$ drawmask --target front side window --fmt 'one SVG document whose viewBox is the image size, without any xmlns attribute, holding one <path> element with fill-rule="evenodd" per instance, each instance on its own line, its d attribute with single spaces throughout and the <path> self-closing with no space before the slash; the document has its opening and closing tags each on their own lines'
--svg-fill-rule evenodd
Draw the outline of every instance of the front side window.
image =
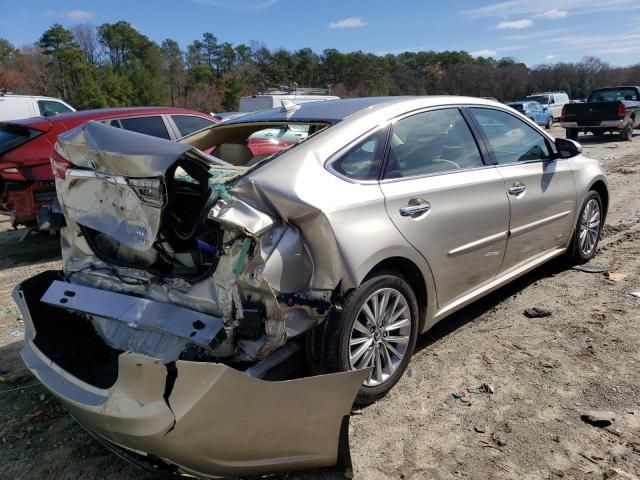
<svg viewBox="0 0 640 480">
<path fill-rule="evenodd" d="M 382 154 L 383 144 L 385 139 L 386 129 L 381 130 L 370 136 L 356 145 L 340 158 L 332 163 L 331 166 L 334 171 L 348 178 L 361 181 L 372 180 L 377 180 L 382 162 Z"/>
<path fill-rule="evenodd" d="M 397 121 L 392 132 L 385 178 L 397 178 L 418 176 L 484 166 L 482 158 L 472 134 L 461 113 L 457 108 L 450 108 L 420 113 Z"/>
<path fill-rule="evenodd" d="M 120 119 L 121 126 L 125 129 L 169 140 L 170 137 L 163 120 L 160 116 L 149 116 L 143 117 L 124 118 Z"/>
<path fill-rule="evenodd" d="M 551 159 L 551 153 L 545 137 L 521 120 L 512 115 L 498 110 L 481 108 L 470 108 L 490 144 L 498 164 L 506 164 L 518 162 Z"/>
<path fill-rule="evenodd" d="M 63 113 L 71 112 L 72 110 L 61 102 L 45 100 L 38 100 L 38 105 L 40 112 L 41 116 L 53 116 L 58 114 Z"/>
<path fill-rule="evenodd" d="M 183 137 L 189 134 L 213 125 L 215 121 L 193 115 L 172 115 L 172 119 Z"/>
</svg>

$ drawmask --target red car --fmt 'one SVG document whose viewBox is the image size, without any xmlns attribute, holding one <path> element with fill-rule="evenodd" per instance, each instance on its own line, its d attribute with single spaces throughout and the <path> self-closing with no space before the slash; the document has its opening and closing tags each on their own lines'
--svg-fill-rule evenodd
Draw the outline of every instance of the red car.
<svg viewBox="0 0 640 480">
<path fill-rule="evenodd" d="M 53 171 L 49 159 L 59 134 L 91 120 L 100 121 L 109 125 L 170 140 L 176 140 L 190 133 L 215 124 L 215 120 L 209 115 L 190 110 L 164 107 L 134 107 L 130 108 L 98 109 L 66 113 L 51 117 L 39 117 L 0 123 L 0 214 L 10 215 L 12 226 L 35 224 L 38 210 L 43 206 L 51 204 L 56 196 Z"/>
</svg>

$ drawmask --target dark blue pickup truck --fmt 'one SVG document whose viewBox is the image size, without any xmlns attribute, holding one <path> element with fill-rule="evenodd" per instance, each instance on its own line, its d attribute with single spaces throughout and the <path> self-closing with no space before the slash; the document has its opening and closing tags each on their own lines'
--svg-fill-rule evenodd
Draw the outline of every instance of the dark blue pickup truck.
<svg viewBox="0 0 640 480">
<path fill-rule="evenodd" d="M 580 132 L 590 132 L 597 136 L 609 132 L 617 132 L 622 140 L 632 140 L 634 128 L 640 127 L 640 87 L 634 86 L 619 86 L 596 89 L 591 93 L 587 102 L 566 104 L 563 108 L 560 121 L 562 127 L 566 128 L 566 138 L 576 140 Z"/>
</svg>

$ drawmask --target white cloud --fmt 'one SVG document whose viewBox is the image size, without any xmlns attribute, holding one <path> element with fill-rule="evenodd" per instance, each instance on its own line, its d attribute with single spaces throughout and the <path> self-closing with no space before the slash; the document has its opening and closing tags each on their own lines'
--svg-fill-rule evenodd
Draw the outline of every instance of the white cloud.
<svg viewBox="0 0 640 480">
<path fill-rule="evenodd" d="M 546 18 L 549 19 L 558 19 L 565 18 L 569 15 L 567 10 L 562 10 L 555 8 L 554 9 L 548 10 L 538 15 L 540 17 Z"/>
<path fill-rule="evenodd" d="M 529 19 L 520 19 L 522 20 L 507 21 L 503 21 L 498 24 L 495 28 L 502 29 L 514 29 L 516 30 L 528 28 L 532 26 L 534 22 Z"/>
<path fill-rule="evenodd" d="M 475 52 L 470 52 L 470 55 L 474 57 L 494 57 L 498 54 L 497 50 L 485 49 L 481 49 L 483 50 L 473 51 Z"/>
<path fill-rule="evenodd" d="M 230 10 L 249 11 L 261 10 L 276 4 L 280 0 L 235 0 L 231 1 L 225 0 L 190 0 L 194 3 L 222 8 Z"/>
<path fill-rule="evenodd" d="M 365 27 L 368 24 L 360 17 L 349 17 L 347 18 L 329 23 L 328 28 L 331 29 L 357 28 Z"/>
<path fill-rule="evenodd" d="M 634 28 L 628 31 L 624 31 L 614 34 L 606 34 L 598 35 L 588 34 L 553 37 L 542 40 L 543 43 L 553 43 L 555 48 L 561 48 L 589 52 L 588 55 L 612 54 L 629 53 L 627 54 L 640 53 L 640 28 Z"/>
<path fill-rule="evenodd" d="M 95 13 L 89 11 L 81 10 L 71 10 L 64 13 L 64 16 L 70 20 L 80 22 L 85 22 L 91 20 L 95 15 Z"/>
<path fill-rule="evenodd" d="M 547 12 L 551 12 L 555 10 L 559 12 L 565 12 L 573 14 L 581 14 L 608 11 L 618 11 L 622 8 L 626 10 L 633 10 L 640 9 L 640 5 L 637 0 L 598 0 L 598 2 L 582 0 L 539 0 L 535 1 L 527 0 L 505 0 L 507 1 L 490 2 L 480 7 L 462 10 L 460 13 L 466 16 L 474 18 L 489 17 L 508 18 L 512 16 L 532 16 L 543 15 Z M 563 15 L 555 12 L 550 14 Z"/>
<path fill-rule="evenodd" d="M 550 54 L 545 56 L 545 60 L 553 60 L 559 58 L 559 55 L 555 54 Z"/>
</svg>

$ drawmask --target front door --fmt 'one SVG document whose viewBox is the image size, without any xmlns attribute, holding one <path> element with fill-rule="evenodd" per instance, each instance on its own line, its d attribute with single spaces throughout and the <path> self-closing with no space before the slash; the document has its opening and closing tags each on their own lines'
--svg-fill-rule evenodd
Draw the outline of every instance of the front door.
<svg viewBox="0 0 640 480">
<path fill-rule="evenodd" d="M 477 287 L 494 279 L 498 271 L 505 250 L 510 206 L 504 191 L 504 181 L 494 166 L 485 165 L 477 145 L 466 122 L 458 108 L 445 108 L 416 113 L 398 120 L 393 124 L 386 167 L 381 186 L 388 215 L 402 234 L 427 260 L 434 276 L 437 294 L 437 304 L 440 309 Z"/>
<path fill-rule="evenodd" d="M 509 238 L 501 271 L 506 271 L 554 249 L 561 248 L 567 244 L 572 233 L 576 206 L 576 192 L 571 168 L 567 159 L 555 159 L 548 140 L 546 136 L 515 116 L 497 109 L 475 107 L 470 109 L 486 138 L 489 149 L 498 166 L 498 170 L 504 179 L 505 189 L 510 205 L 510 215 Z"/>
</svg>

